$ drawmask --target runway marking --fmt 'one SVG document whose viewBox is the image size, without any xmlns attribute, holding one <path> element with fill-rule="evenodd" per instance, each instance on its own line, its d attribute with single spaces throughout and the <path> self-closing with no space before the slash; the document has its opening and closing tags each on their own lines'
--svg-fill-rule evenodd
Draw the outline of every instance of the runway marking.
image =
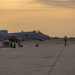
<svg viewBox="0 0 75 75">
<path fill-rule="evenodd" d="M 62 53 L 66 46 L 65 45 L 59 54 L 55 62 L 54 63 L 54 64 L 50 70 L 49 73 L 49 75 L 51 75 L 51 73 L 53 70 L 56 64 Z"/>
</svg>

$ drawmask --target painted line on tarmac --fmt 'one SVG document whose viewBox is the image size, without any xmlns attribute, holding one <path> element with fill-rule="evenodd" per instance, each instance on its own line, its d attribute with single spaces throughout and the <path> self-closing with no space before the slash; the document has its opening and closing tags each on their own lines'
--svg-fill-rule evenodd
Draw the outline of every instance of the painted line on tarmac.
<svg viewBox="0 0 75 75">
<path fill-rule="evenodd" d="M 55 61 L 53 66 L 52 67 L 49 72 L 49 75 L 51 75 L 52 72 L 54 68 L 58 61 L 58 60 L 60 57 L 66 46 L 64 46 L 61 50 L 58 56 L 57 57 L 56 61 Z"/>
</svg>

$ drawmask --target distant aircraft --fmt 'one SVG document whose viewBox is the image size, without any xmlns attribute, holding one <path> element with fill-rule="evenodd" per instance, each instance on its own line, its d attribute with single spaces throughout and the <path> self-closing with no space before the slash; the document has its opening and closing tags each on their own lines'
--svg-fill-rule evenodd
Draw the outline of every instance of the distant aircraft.
<svg viewBox="0 0 75 75">
<path fill-rule="evenodd" d="M 39 31 L 38 32 L 34 31 L 30 32 L 25 32 L 21 31 L 23 32 L 11 33 L 9 33 L 9 35 L 12 39 L 13 37 L 19 40 L 37 40 L 42 41 L 48 39 L 50 39 L 50 37 L 44 34 Z"/>
<path fill-rule="evenodd" d="M 3 40 L 5 40 L 9 38 L 8 31 L 6 30 L 0 30 L 0 38 L 1 42 Z"/>
</svg>

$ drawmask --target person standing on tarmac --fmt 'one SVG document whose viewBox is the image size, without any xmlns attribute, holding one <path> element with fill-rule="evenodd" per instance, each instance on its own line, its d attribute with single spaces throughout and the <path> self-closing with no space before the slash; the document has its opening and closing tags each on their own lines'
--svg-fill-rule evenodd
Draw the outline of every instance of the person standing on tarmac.
<svg viewBox="0 0 75 75">
<path fill-rule="evenodd" d="M 19 41 L 18 43 L 18 47 L 22 46 L 21 45 Z"/>
<path fill-rule="evenodd" d="M 13 47 L 13 43 L 11 41 L 10 47 L 12 48 Z"/>
<path fill-rule="evenodd" d="M 67 46 L 67 36 L 65 36 L 64 39 L 65 46 Z"/>
</svg>

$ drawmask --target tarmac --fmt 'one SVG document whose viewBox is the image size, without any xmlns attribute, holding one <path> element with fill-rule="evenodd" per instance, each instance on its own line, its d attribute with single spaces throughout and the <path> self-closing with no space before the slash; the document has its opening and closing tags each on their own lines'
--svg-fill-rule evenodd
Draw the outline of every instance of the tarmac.
<svg viewBox="0 0 75 75">
<path fill-rule="evenodd" d="M 35 45 L 33 44 L 29 44 L 31 45 L 24 45 L 24 47 L 20 48 L 22 47 L 18 47 L 14 49 L 15 48 L 1 48 L 0 51 L 0 75 L 75 75 L 75 44 L 66 46 L 66 47 L 63 45 L 59 45 L 55 44 L 53 45 L 49 44 L 45 44 L 38 46 L 40 47 L 35 47 Z"/>
</svg>

